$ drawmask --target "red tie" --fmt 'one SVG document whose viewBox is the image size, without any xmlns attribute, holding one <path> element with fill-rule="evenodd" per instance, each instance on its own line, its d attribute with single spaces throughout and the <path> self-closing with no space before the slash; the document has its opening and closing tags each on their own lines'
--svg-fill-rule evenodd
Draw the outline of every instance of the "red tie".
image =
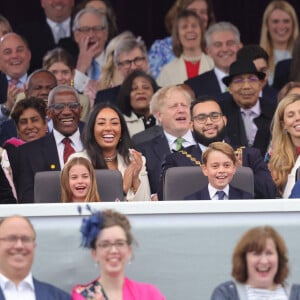
<svg viewBox="0 0 300 300">
<path fill-rule="evenodd" d="M 65 145 L 63 155 L 64 162 L 65 164 L 68 158 L 71 154 L 75 153 L 75 151 L 71 144 L 71 140 L 67 137 L 63 139 L 62 142 Z"/>
<path fill-rule="evenodd" d="M 300 155 L 300 147 L 297 147 L 296 150 L 297 155 Z"/>
</svg>

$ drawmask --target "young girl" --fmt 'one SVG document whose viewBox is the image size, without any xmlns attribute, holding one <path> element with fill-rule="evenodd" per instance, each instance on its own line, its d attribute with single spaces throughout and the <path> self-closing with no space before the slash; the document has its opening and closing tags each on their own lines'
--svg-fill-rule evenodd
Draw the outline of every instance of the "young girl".
<svg viewBox="0 0 300 300">
<path fill-rule="evenodd" d="M 202 158 L 203 163 L 202 167 L 202 171 L 204 175 L 208 177 L 208 185 L 196 192 L 184 198 L 190 200 L 216 200 L 239 199 L 252 199 L 253 197 L 251 194 L 240 189 L 234 187 L 230 184 L 236 171 L 237 159 L 233 149 L 229 144 L 221 142 L 215 142 L 210 144 L 207 150 L 203 153 Z"/>
<path fill-rule="evenodd" d="M 83 157 L 74 157 L 66 163 L 62 171 L 61 176 L 61 202 L 97 202 L 101 201 L 98 193 L 97 186 L 94 169 L 91 163 L 87 158 Z"/>
</svg>

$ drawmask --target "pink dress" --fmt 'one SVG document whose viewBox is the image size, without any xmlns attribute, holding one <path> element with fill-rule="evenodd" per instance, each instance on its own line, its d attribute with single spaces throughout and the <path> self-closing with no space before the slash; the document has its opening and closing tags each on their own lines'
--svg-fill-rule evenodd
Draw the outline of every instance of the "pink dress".
<svg viewBox="0 0 300 300">
<path fill-rule="evenodd" d="M 125 277 L 123 287 L 123 300 L 165 300 L 165 298 L 157 288 L 151 284 L 135 282 Z M 72 300 L 109 300 L 106 295 L 104 290 L 97 279 L 85 285 L 76 285 L 72 290 Z"/>
</svg>

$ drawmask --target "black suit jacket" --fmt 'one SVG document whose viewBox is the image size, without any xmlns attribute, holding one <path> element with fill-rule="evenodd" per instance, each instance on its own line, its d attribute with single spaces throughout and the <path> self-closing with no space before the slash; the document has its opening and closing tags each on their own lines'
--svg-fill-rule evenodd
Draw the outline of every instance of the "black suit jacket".
<svg viewBox="0 0 300 300">
<path fill-rule="evenodd" d="M 8 83 L 6 76 L 4 73 L 0 72 L 0 104 L 3 103 L 5 103 L 7 99 L 7 95 Z"/>
<path fill-rule="evenodd" d="M 249 193 L 240 189 L 234 187 L 230 185 L 229 186 L 229 200 L 238 199 L 253 199 L 253 196 Z M 208 189 L 208 186 L 206 186 L 200 190 L 185 197 L 183 198 L 186 200 L 211 200 Z"/>
<path fill-rule="evenodd" d="M 1 166 L 0 167 L 0 204 L 16 204 L 16 199 L 15 199 L 10 185 L 7 179 Z"/>
<path fill-rule="evenodd" d="M 76 63 L 78 52 L 78 48 L 72 37 L 63 39 L 57 44 L 56 44 L 50 27 L 47 22 L 46 17 L 40 20 L 33 22 L 23 24 L 17 27 L 15 31 L 26 39 L 29 45 L 31 52 L 31 61 L 30 66 L 29 73 L 33 72 L 33 71 L 42 67 L 42 60 L 45 54 L 50 50 L 60 46 L 66 49 L 74 58 Z M 74 46 L 72 48 L 70 44 Z"/>
<path fill-rule="evenodd" d="M 268 168 L 264 161 L 259 150 L 255 148 L 247 147 L 243 149 L 242 160 L 242 164 L 244 167 L 248 167 L 252 169 L 254 176 L 254 188 L 255 198 L 260 199 L 271 199 L 275 198 L 276 194 L 276 187 L 273 181 Z M 197 164 L 185 155 L 179 151 L 168 155 L 163 163 L 162 168 L 162 173 L 160 177 L 159 187 L 160 185 L 159 191 L 163 191 L 163 179 L 166 173 L 167 169 L 172 167 L 187 166 L 197 166 Z M 202 163 L 202 152 L 198 144 L 185 148 L 184 150 L 197 160 Z M 226 137 L 226 142 L 230 143 L 229 139 Z"/>
<path fill-rule="evenodd" d="M 185 83 L 191 87 L 194 92 L 196 97 L 206 95 L 212 96 L 218 99 L 221 95 L 221 98 L 227 97 L 230 94 L 226 93 L 222 93 L 217 77 L 214 71 L 215 70 L 211 70 L 192 78 L 185 81 Z M 275 105 L 277 104 L 277 90 L 271 87 L 267 83 L 262 91 L 262 98 L 271 103 Z"/>
<path fill-rule="evenodd" d="M 158 136 L 163 134 L 163 130 L 161 126 L 159 125 L 155 125 L 145 130 L 134 135 L 133 135 L 132 140 L 136 146 L 137 145 L 149 141 Z"/>
<path fill-rule="evenodd" d="M 163 133 L 149 141 L 137 145 L 137 149 L 145 156 L 146 160 L 146 164 L 148 175 L 151 191 L 152 194 L 157 193 L 159 184 L 159 178 L 160 176 L 162 163 L 167 155 L 171 153 L 168 142 L 164 134 Z"/>
<path fill-rule="evenodd" d="M 248 146 L 248 144 L 243 121 L 241 114 L 240 109 L 234 100 L 232 96 L 226 99 L 219 102 L 221 107 L 224 114 L 227 118 L 227 134 L 231 141 L 231 144 L 239 146 Z M 254 119 L 254 121 L 258 129 L 255 138 L 254 142 L 253 147 L 260 149 L 262 156 L 264 157 L 268 147 L 270 140 L 270 126 L 276 107 L 277 106 L 273 104 L 260 98 L 261 115 Z"/>
<path fill-rule="evenodd" d="M 18 147 L 19 156 L 18 160 L 20 164 L 19 169 L 17 176 L 17 189 L 18 199 L 19 203 L 34 203 L 34 177 L 36 172 L 47 171 L 55 171 L 60 170 L 60 165 L 58 153 L 53 133 L 50 133 L 44 137 L 34 141 L 30 142 Z"/>
<path fill-rule="evenodd" d="M 96 95 L 95 101 L 95 105 L 96 105 L 100 103 L 104 103 L 108 102 L 114 104 L 116 103 L 117 97 L 121 87 L 120 85 L 118 86 L 98 91 Z"/>
<path fill-rule="evenodd" d="M 274 88 L 279 91 L 286 83 L 290 81 L 290 72 L 292 61 L 292 59 L 287 59 L 285 60 L 280 61 L 276 64 L 275 69 L 274 75 L 273 86 Z"/>
</svg>

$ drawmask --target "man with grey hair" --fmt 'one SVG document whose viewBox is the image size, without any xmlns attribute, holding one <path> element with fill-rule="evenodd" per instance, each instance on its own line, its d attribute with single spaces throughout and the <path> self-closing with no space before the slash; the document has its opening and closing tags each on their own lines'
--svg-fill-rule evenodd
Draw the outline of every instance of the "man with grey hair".
<svg viewBox="0 0 300 300">
<path fill-rule="evenodd" d="M 167 155 L 174 151 L 178 151 L 183 147 L 187 147 L 195 144 L 195 142 L 190 129 L 191 120 L 190 113 L 190 105 L 193 99 L 188 91 L 182 86 L 171 86 L 162 88 L 155 93 L 152 98 L 150 104 L 150 111 L 157 119 L 162 127 L 161 134 L 148 141 L 137 145 L 137 149 L 145 156 L 148 175 L 152 196 L 152 200 L 158 199 L 157 198 L 158 187 L 162 163 Z"/>
<path fill-rule="evenodd" d="M 77 60 L 76 71 L 75 69 L 74 86 L 78 91 L 83 92 L 90 81 L 90 85 L 94 80 L 94 84 L 99 79 L 105 55 L 105 48 L 108 37 L 108 22 L 105 14 L 100 11 L 93 8 L 85 8 L 78 12 L 74 20 L 73 27 L 73 32 L 74 38 L 79 48 L 79 54 Z"/>
<path fill-rule="evenodd" d="M 125 79 L 129 74 L 138 69 L 147 72 L 149 71 L 148 58 L 147 50 L 144 41 L 140 37 L 136 38 L 134 36 L 131 38 L 122 39 L 120 43 L 115 47 L 114 54 L 114 62 L 116 67 L 123 77 Z M 108 102 L 115 103 L 120 89 L 120 85 L 111 88 L 102 90 L 98 92 L 96 96 L 95 103 L 96 104 L 103 102 Z"/>
<path fill-rule="evenodd" d="M 215 67 L 212 70 L 185 81 L 193 90 L 196 96 L 197 97 L 203 95 L 209 95 L 217 97 L 218 96 L 226 91 L 226 87 L 222 81 L 223 77 L 228 75 L 230 66 L 236 59 L 237 51 L 241 48 L 240 35 L 239 31 L 236 26 L 228 22 L 219 22 L 209 27 L 205 34 L 205 38 L 207 47 L 207 54 L 213 59 Z"/>
<path fill-rule="evenodd" d="M 30 203 L 34 202 L 34 177 L 36 172 L 56 170 L 61 170 L 69 155 L 83 150 L 78 127 L 82 109 L 79 102 L 79 98 L 75 89 L 69 86 L 60 85 L 51 90 L 48 99 L 48 105 L 47 112 L 48 116 L 53 122 L 53 131 L 44 137 L 20 146 L 19 151 L 19 160 L 20 164 L 18 174 L 14 174 L 17 178 L 17 191 L 19 203 Z"/>
</svg>

